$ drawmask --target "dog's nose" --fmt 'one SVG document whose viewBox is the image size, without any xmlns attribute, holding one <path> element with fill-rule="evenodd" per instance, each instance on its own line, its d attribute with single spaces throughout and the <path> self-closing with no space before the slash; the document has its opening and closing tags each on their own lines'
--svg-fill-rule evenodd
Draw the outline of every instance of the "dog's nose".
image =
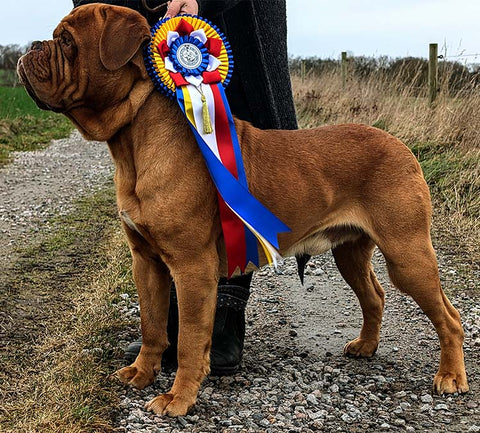
<svg viewBox="0 0 480 433">
<path fill-rule="evenodd" d="M 33 41 L 31 45 L 30 50 L 41 50 L 43 47 L 43 42 L 39 41 Z"/>
</svg>

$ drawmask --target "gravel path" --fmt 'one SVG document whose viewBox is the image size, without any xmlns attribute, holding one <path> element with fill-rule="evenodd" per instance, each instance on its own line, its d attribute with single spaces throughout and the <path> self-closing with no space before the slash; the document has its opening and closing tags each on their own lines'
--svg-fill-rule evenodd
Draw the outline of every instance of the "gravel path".
<svg viewBox="0 0 480 433">
<path fill-rule="evenodd" d="M 461 312 L 466 332 L 465 353 L 472 392 L 465 396 L 431 397 L 431 384 L 438 364 L 439 344 L 431 324 L 412 301 L 389 287 L 381 258 L 376 254 L 375 263 L 379 279 L 387 290 L 387 301 L 380 348 L 372 360 L 355 360 L 342 357 L 342 346 L 357 335 L 361 322 L 361 313 L 356 299 L 337 271 L 330 254 L 313 258 L 308 267 L 305 287 L 300 286 L 292 260 L 287 260 L 279 276 L 267 268 L 256 273 L 247 313 L 247 337 L 242 371 L 231 377 L 210 377 L 203 383 L 197 405 L 189 416 L 177 419 L 162 418 L 145 412 L 142 407 L 150 399 L 170 386 L 174 377 L 174 372 L 163 372 L 154 385 L 141 392 L 126 388 L 121 395 L 121 408 L 116 427 L 118 432 L 307 432 L 314 431 L 337 432 L 389 431 L 426 432 L 480 432 L 480 312 L 478 280 L 470 281 L 440 256 L 441 272 L 445 289 L 461 284 L 470 289 L 449 297 Z M 14 163 L 0 170 L 0 241 L 4 247 L 0 266 L 6 266 L 11 257 L 12 246 L 28 241 L 32 228 L 47 230 L 46 219 L 53 215 L 70 211 L 72 199 L 101 187 L 111 179 L 112 167 L 106 146 L 100 143 L 87 143 L 75 132 L 69 139 L 56 141 L 45 151 L 17 154 Z M 137 301 L 125 294 L 119 308 L 131 315 L 138 312 Z"/>
<path fill-rule="evenodd" d="M 11 261 L 12 247 L 23 244 L 37 229 L 48 230 L 48 219 L 56 215 L 66 214 L 71 208 L 73 200 L 93 192 L 112 180 L 113 166 L 107 147 L 104 143 L 86 142 L 76 130 L 69 138 L 55 141 L 45 150 L 30 152 L 16 152 L 12 163 L 0 169 L 0 244 L 4 247 L 0 259 L 0 265 L 5 266 Z"/>
<path fill-rule="evenodd" d="M 480 382 L 480 308 L 475 300 L 465 294 L 453 297 L 454 304 L 461 310 L 466 330 L 465 348 L 471 392 L 465 396 L 438 397 L 431 394 L 432 380 L 438 366 L 439 344 L 433 327 L 414 302 L 388 285 L 381 258 L 376 254 L 375 261 L 379 278 L 387 291 L 386 307 L 381 344 L 375 357 L 369 360 L 348 359 L 342 356 L 343 345 L 358 334 L 361 323 L 361 312 L 354 294 L 346 285 L 337 271 L 331 254 L 314 258 L 307 271 L 305 288 L 299 284 L 294 260 L 288 260 L 279 276 L 267 268 L 256 273 L 247 312 L 248 327 L 242 371 L 232 377 L 211 377 L 203 384 L 196 407 L 190 415 L 177 420 L 167 419 L 146 413 L 143 409 L 144 404 L 156 395 L 168 389 L 174 378 L 174 372 L 163 373 L 154 385 L 143 391 L 124 389 L 119 432 L 304 432 L 377 432 L 381 431 L 404 432 L 480 432 L 480 397 L 478 393 Z M 125 304 L 135 311 L 135 300 L 126 299 Z"/>
</svg>

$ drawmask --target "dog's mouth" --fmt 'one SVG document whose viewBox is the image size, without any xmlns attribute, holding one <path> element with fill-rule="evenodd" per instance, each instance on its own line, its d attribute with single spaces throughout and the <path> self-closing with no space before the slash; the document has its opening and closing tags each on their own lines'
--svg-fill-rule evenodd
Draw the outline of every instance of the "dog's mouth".
<svg viewBox="0 0 480 433">
<path fill-rule="evenodd" d="M 19 63 L 17 70 L 20 80 L 20 82 L 24 87 L 29 95 L 40 109 L 54 111 L 49 105 L 41 101 L 37 96 L 33 88 L 28 79 L 23 66 Z"/>
</svg>

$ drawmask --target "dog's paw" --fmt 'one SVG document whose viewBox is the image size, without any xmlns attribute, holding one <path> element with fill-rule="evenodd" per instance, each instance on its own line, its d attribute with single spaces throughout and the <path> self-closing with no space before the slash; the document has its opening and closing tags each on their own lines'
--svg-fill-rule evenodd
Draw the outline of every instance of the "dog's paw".
<svg viewBox="0 0 480 433">
<path fill-rule="evenodd" d="M 145 405 L 145 409 L 154 413 L 158 415 L 165 415 L 173 417 L 183 416 L 187 414 L 188 410 L 195 404 L 195 401 L 187 400 L 180 397 L 171 393 L 166 393 L 156 397 Z"/>
<path fill-rule="evenodd" d="M 458 392 L 460 394 L 468 392 L 469 388 L 465 374 L 443 373 L 438 372 L 435 376 L 433 386 L 434 393 L 441 395 L 444 394 L 450 394 Z"/>
<path fill-rule="evenodd" d="M 374 340 L 366 340 L 359 337 L 347 343 L 344 347 L 343 353 L 347 356 L 356 357 L 363 357 L 367 358 L 372 357 L 375 353 L 377 349 L 378 345 L 378 341 Z"/>
<path fill-rule="evenodd" d="M 153 371 L 150 372 L 143 370 L 138 369 L 136 366 L 132 365 L 132 366 L 121 368 L 123 369 L 118 370 L 115 374 L 119 379 L 122 383 L 128 384 L 138 389 L 143 389 L 153 383 L 155 379 L 155 372 Z"/>
</svg>

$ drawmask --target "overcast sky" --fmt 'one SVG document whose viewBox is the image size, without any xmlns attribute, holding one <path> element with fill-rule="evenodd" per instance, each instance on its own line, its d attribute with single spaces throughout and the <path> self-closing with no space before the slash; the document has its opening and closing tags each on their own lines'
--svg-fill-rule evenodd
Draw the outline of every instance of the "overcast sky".
<svg viewBox="0 0 480 433">
<path fill-rule="evenodd" d="M 312 56 L 338 58 L 342 51 L 348 51 L 355 55 L 402 57 L 407 55 L 427 57 L 429 43 L 438 42 L 440 51 L 446 46 L 448 56 L 463 55 L 469 56 L 457 58 L 461 61 L 480 62 L 480 56 L 475 57 L 470 55 L 480 53 L 480 0 L 287 0 L 289 33 L 289 54 L 296 56 Z M 3 0 L 0 12 L 0 45 L 18 43 L 24 45 L 33 40 L 48 39 L 61 18 L 71 10 L 71 0 Z"/>
</svg>

